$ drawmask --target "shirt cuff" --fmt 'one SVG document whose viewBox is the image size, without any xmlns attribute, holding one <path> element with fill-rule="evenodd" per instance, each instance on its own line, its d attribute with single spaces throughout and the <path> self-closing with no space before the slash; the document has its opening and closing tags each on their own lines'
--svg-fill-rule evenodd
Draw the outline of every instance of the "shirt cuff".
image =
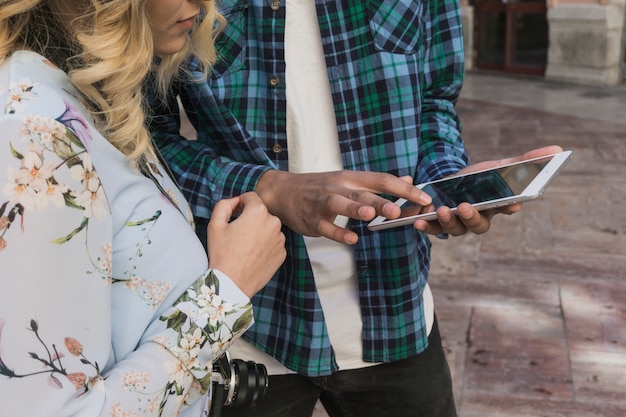
<svg viewBox="0 0 626 417">
<path fill-rule="evenodd" d="M 223 299 L 227 299 L 229 303 L 237 305 L 244 305 L 249 303 L 250 299 L 234 282 L 230 277 L 221 271 L 217 269 L 211 269 L 219 281 L 219 294 Z"/>
</svg>

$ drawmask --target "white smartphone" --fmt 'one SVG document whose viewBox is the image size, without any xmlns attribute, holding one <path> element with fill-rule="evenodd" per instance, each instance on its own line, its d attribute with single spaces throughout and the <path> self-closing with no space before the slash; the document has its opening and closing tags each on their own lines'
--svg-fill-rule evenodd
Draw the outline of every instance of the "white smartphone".
<svg viewBox="0 0 626 417">
<path fill-rule="evenodd" d="M 374 231 L 412 224 L 416 219 L 436 220 L 436 210 L 442 206 L 448 206 L 454 212 L 459 204 L 466 202 L 470 203 L 480 211 L 496 207 L 500 207 L 532 200 L 539 198 L 550 182 L 571 157 L 572 151 L 564 151 L 555 154 L 544 156 L 471 173 L 451 176 L 436 181 L 415 185 L 432 197 L 432 204 L 425 208 L 401 198 L 394 202 L 402 208 L 402 214 L 397 219 L 388 219 L 382 216 L 378 216 L 368 224 L 368 228 Z"/>
</svg>

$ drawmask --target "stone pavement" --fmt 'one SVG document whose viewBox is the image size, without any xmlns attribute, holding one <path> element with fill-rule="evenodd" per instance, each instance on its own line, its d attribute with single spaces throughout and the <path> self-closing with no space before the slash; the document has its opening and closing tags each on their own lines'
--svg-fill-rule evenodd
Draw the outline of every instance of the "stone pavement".
<svg viewBox="0 0 626 417">
<path fill-rule="evenodd" d="M 626 87 L 594 88 L 550 82 L 543 79 L 477 73 L 469 73 L 457 108 L 464 127 L 463 134 L 473 162 L 516 155 L 533 148 L 555 144 L 574 151 L 573 158 L 540 199 L 526 204 L 519 214 L 495 217 L 490 231 L 482 236 L 470 235 L 433 242 L 433 265 L 430 281 L 454 383 L 459 417 L 626 417 Z M 322 410 L 316 410 L 314 417 L 326 416 Z"/>
<path fill-rule="evenodd" d="M 550 144 L 557 144 L 574 152 L 573 158 L 538 201 L 526 203 L 519 214 L 495 217 L 488 234 L 466 236 L 433 242 L 433 266 L 430 281 L 453 378 L 460 417 L 626 417 L 626 87 L 593 88 L 550 82 L 545 80 L 470 72 L 457 107 L 463 126 L 463 138 L 474 162 L 520 154 L 526 150 Z"/>
</svg>

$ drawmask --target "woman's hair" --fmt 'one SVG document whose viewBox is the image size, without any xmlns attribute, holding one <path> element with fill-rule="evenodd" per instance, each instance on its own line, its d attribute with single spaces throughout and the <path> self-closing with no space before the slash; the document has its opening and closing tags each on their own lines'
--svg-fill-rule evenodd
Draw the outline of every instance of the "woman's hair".
<svg viewBox="0 0 626 417">
<path fill-rule="evenodd" d="M 0 0 L 0 64 L 13 52 L 20 49 L 30 49 L 45 56 L 68 73 L 72 82 L 85 98 L 101 132 L 116 147 L 131 158 L 136 159 L 146 153 L 152 153 L 151 138 L 146 126 L 146 112 L 143 91 L 144 83 L 149 75 L 154 71 L 156 91 L 161 98 L 167 94 L 172 81 L 179 73 L 181 64 L 193 53 L 205 64 L 206 73 L 216 57 L 213 40 L 224 23 L 224 18 L 217 12 L 214 0 L 198 0 L 203 17 L 196 25 L 184 50 L 169 56 L 159 57 L 159 64 L 155 65 L 153 38 L 149 20 L 145 10 L 146 0 L 82 0 L 81 18 L 75 20 L 70 33 L 62 24 L 61 13 L 68 7 L 63 0 Z"/>
</svg>

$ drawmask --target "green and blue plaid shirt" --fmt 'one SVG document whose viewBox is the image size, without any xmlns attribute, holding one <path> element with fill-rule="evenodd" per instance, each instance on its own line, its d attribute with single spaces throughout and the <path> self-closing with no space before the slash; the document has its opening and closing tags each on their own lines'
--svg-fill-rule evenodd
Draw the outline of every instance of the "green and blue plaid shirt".
<svg viewBox="0 0 626 417">
<path fill-rule="evenodd" d="M 315 0 L 335 112 L 344 169 L 388 172 L 399 176 L 412 175 L 416 183 L 433 180 L 456 172 L 469 163 L 454 106 L 460 91 L 463 77 L 463 40 L 458 0 Z M 284 44 L 285 9 L 283 0 L 274 8 L 268 0 L 221 0 L 219 8 L 229 22 L 217 41 L 220 58 L 208 81 L 184 83 L 179 92 L 189 118 L 198 130 L 198 140 L 188 141 L 179 136 L 176 105 L 158 110 L 151 125 L 157 143 L 179 181 L 198 219 L 208 218 L 216 201 L 253 190 L 260 176 L 268 169 L 288 169 L 286 116 Z M 422 352 L 428 344 L 421 296 L 429 273 L 429 238 L 409 227 L 371 233 L 364 222 L 353 221 L 350 226 L 361 236 L 355 248 L 362 315 L 363 360 L 381 362 L 400 360 Z M 271 282 L 253 299 L 256 324 L 245 334 L 245 338 L 299 373 L 312 376 L 327 375 L 337 369 L 302 237 L 286 229 L 288 258 Z"/>
</svg>

